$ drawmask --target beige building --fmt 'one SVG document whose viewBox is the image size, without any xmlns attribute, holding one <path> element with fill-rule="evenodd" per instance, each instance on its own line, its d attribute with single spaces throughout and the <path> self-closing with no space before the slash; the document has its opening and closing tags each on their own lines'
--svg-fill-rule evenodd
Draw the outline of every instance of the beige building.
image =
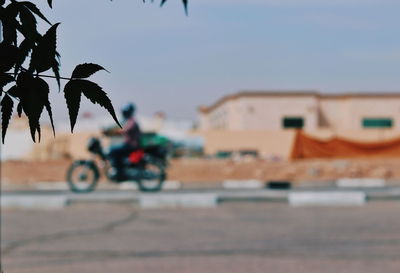
<svg viewBox="0 0 400 273">
<path fill-rule="evenodd" d="M 310 134 L 322 137 L 328 137 L 336 135 L 356 140 L 377 141 L 396 136 L 400 128 L 400 93 L 357 93 L 335 94 L 321 94 L 315 91 L 268 91 L 260 92 L 244 91 L 231 95 L 225 96 L 209 107 L 199 107 L 199 128 L 198 133 L 204 137 L 206 154 L 215 154 L 221 152 L 251 151 L 266 155 L 276 155 L 286 158 L 290 152 L 294 134 L 294 129 L 302 129 Z"/>
</svg>

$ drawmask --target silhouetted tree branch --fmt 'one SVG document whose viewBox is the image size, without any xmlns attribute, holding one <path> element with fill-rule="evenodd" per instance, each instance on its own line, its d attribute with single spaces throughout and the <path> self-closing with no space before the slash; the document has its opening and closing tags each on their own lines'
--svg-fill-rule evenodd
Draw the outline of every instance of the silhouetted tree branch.
<svg viewBox="0 0 400 273">
<path fill-rule="evenodd" d="M 32 1 L 0 0 L 0 20 L 2 32 L 0 38 L 0 89 L 2 129 L 2 140 L 4 144 L 7 129 L 13 112 L 15 103 L 17 103 L 17 112 L 19 116 L 25 114 L 28 118 L 31 135 L 34 142 L 41 137 L 40 118 L 42 113 L 45 109 L 49 116 L 54 135 L 55 135 L 53 118 L 51 105 L 49 99 L 50 88 L 44 78 L 54 78 L 61 90 L 61 80 L 67 80 L 63 90 L 70 119 L 72 133 L 74 128 L 78 114 L 82 95 L 93 103 L 98 104 L 107 110 L 120 127 L 112 104 L 107 95 L 99 85 L 86 79 L 98 71 L 105 70 L 102 66 L 92 63 L 83 63 L 76 66 L 70 77 L 60 77 L 60 55 L 57 51 L 57 29 L 60 23 L 52 24 Z M 38 19 L 44 22 L 50 26 L 45 33 L 40 33 L 37 29 Z M 188 0 L 181 0 L 187 15 Z M 47 0 L 48 7 L 53 8 L 53 0 Z M 50 70 L 54 75 L 41 74 Z M 161 0 L 160 5 L 163 6 L 168 0 Z"/>
</svg>

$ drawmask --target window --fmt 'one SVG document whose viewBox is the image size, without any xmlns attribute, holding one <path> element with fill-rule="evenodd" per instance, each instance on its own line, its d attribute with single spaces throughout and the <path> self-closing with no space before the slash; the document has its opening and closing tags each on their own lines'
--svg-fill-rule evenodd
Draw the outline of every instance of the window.
<svg viewBox="0 0 400 273">
<path fill-rule="evenodd" d="M 233 154 L 232 151 L 219 151 L 216 153 L 216 157 L 219 158 L 230 158 L 232 155 Z"/>
<path fill-rule="evenodd" d="M 303 128 L 304 124 L 304 121 L 302 117 L 285 117 L 283 120 L 283 128 Z"/>
<path fill-rule="evenodd" d="M 393 120 L 390 118 L 364 118 L 362 121 L 362 127 L 365 128 L 391 128 L 393 125 Z"/>
<path fill-rule="evenodd" d="M 240 150 L 239 152 L 240 156 L 247 156 L 258 157 L 258 151 L 256 150 Z"/>
</svg>

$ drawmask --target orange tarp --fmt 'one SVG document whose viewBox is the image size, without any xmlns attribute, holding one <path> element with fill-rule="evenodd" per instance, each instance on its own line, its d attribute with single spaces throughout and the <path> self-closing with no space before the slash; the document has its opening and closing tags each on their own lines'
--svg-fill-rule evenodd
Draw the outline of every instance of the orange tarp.
<svg viewBox="0 0 400 273">
<path fill-rule="evenodd" d="M 395 139 L 379 142 L 361 142 L 344 139 L 339 137 L 335 137 L 328 140 L 320 140 L 307 135 L 301 131 L 297 131 L 292 150 L 291 157 L 293 159 L 316 158 L 357 158 L 364 157 L 387 158 L 400 157 L 400 137 Z"/>
</svg>

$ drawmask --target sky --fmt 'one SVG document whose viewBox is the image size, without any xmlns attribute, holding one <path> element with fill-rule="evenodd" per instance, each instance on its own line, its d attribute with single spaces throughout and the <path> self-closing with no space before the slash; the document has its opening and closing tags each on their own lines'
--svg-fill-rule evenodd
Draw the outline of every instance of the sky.
<svg viewBox="0 0 400 273">
<path fill-rule="evenodd" d="M 136 103 L 140 115 L 151 115 L 157 111 L 164 111 L 169 118 L 196 120 L 196 110 L 199 105 L 209 105 L 224 95 L 243 90 L 317 90 L 324 93 L 367 91 L 400 91 L 400 1 L 396 0 L 189 0 L 189 16 L 185 16 L 180 0 L 168 0 L 163 8 L 159 8 L 158 1 L 144 4 L 141 0 L 100 0 L 68 1 L 54 0 L 53 11 L 44 5 L 46 1 L 38 1 L 38 5 L 53 23 L 61 22 L 58 32 L 58 49 L 61 54 L 62 76 L 69 76 L 76 64 L 92 61 L 103 66 L 111 73 L 100 72 L 92 78 L 107 91 L 117 110 L 128 101 Z M 57 120 L 67 120 L 67 111 L 63 95 L 55 87 L 52 93 L 53 106 Z M 84 101 L 81 111 L 89 111 L 99 115 L 106 114 L 105 110 Z"/>
</svg>

